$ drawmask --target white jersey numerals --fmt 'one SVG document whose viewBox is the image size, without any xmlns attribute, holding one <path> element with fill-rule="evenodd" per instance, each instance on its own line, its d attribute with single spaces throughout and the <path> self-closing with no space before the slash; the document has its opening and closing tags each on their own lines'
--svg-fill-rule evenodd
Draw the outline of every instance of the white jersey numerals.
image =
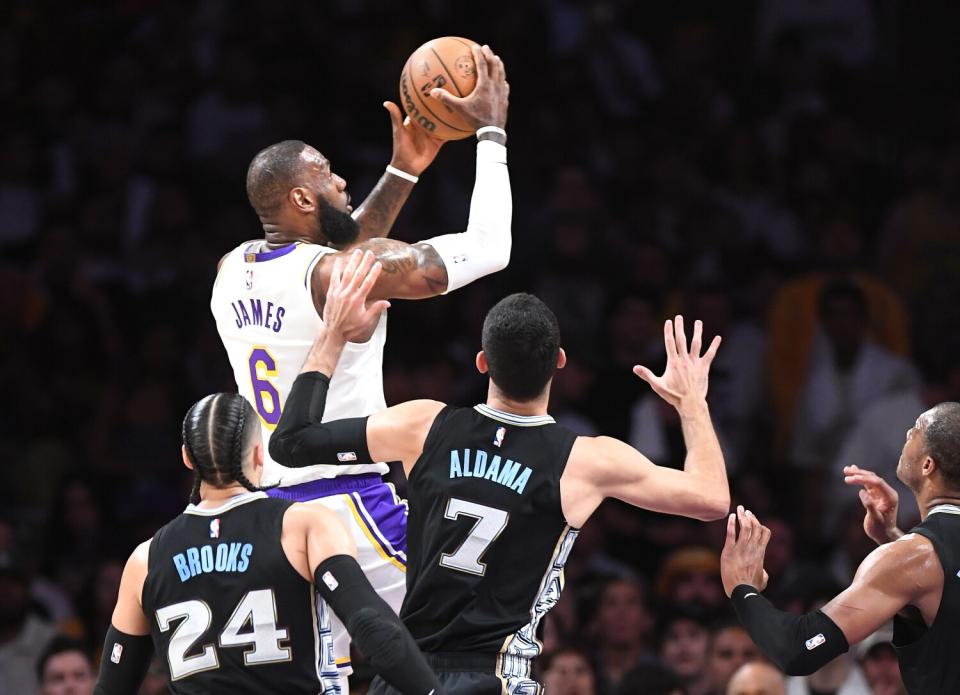
<svg viewBox="0 0 960 695">
<path fill-rule="evenodd" d="M 212 620 L 212 612 L 205 602 L 197 600 L 190 600 L 161 608 L 156 611 L 156 618 L 161 632 L 168 632 L 171 622 L 184 619 L 175 629 L 169 641 L 168 656 L 171 680 L 177 680 L 204 671 L 218 668 L 220 664 L 213 644 L 204 645 L 200 654 L 187 657 L 187 653 L 192 647 L 209 628 Z"/>
<path fill-rule="evenodd" d="M 290 648 L 280 644 L 289 638 L 287 629 L 277 627 L 276 605 L 273 589 L 262 589 L 248 592 L 237 605 L 219 636 L 219 647 L 233 647 L 250 645 L 254 648 L 244 651 L 244 663 L 248 666 L 289 661 L 292 657 Z M 201 653 L 187 656 L 194 645 L 210 627 L 213 613 L 204 601 L 191 600 L 164 607 L 156 611 L 157 621 L 161 632 L 167 632 L 174 621 L 183 620 L 174 630 L 169 642 L 168 653 L 171 680 L 176 680 L 219 667 L 219 660 L 214 644 L 203 645 Z"/>
<path fill-rule="evenodd" d="M 441 566 L 460 571 L 483 576 L 487 566 L 481 562 L 481 557 L 507 526 L 509 518 L 508 512 L 498 509 L 451 497 L 445 511 L 445 519 L 456 520 L 462 515 L 477 519 L 467 537 L 455 552 L 442 554 L 440 562 Z"/>
</svg>

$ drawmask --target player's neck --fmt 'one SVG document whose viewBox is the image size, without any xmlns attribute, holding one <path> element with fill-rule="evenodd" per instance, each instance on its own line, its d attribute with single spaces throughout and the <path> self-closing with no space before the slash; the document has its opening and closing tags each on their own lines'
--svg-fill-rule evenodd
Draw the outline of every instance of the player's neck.
<svg viewBox="0 0 960 695">
<path fill-rule="evenodd" d="M 263 227 L 264 231 L 264 239 L 268 247 L 277 247 L 287 245 L 296 242 L 315 244 L 316 240 L 307 233 L 301 233 L 288 229 L 282 229 L 277 225 L 264 223 Z"/>
<path fill-rule="evenodd" d="M 217 488 L 201 482 L 200 494 L 201 500 L 197 507 L 204 508 L 215 507 L 232 498 L 245 493 L 250 492 L 241 484 L 237 483 L 228 487 Z"/>
<path fill-rule="evenodd" d="M 489 407 L 505 412 L 517 415 L 527 416 L 548 415 L 549 387 L 539 398 L 529 401 L 517 401 L 506 396 L 490 381 L 488 388 L 488 393 L 486 403 Z"/>
<path fill-rule="evenodd" d="M 933 494 L 926 498 L 922 495 L 918 496 L 918 505 L 921 511 L 921 520 L 925 520 L 933 508 L 942 505 L 949 505 L 960 506 L 960 495 L 953 492 L 940 491 L 940 494 Z"/>
</svg>

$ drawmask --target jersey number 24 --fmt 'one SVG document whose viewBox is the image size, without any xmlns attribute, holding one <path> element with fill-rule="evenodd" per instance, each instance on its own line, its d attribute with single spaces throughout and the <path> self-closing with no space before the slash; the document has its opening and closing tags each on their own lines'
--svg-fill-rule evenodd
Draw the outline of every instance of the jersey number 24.
<svg viewBox="0 0 960 695">
<path fill-rule="evenodd" d="M 288 639 L 288 630 L 276 626 L 276 604 L 273 589 L 262 589 L 248 592 L 240 601 L 220 633 L 218 642 L 221 648 L 251 645 L 244 653 L 244 664 L 248 666 L 291 661 L 291 648 L 280 644 Z M 186 655 L 211 626 L 212 611 L 205 601 L 189 600 L 164 607 L 155 611 L 160 632 L 169 632 L 172 622 L 181 621 L 170 638 L 167 653 L 171 680 L 178 680 L 200 672 L 220 668 L 217 648 L 211 643 L 203 646 L 199 654 Z M 250 631 L 241 632 L 249 622 Z"/>
</svg>

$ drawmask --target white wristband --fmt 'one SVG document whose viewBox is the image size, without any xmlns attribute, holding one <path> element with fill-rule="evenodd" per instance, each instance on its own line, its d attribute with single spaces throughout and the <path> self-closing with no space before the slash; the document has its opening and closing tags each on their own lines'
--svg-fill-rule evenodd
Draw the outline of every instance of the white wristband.
<svg viewBox="0 0 960 695">
<path fill-rule="evenodd" d="M 507 138 L 507 132 L 502 128 L 495 126 L 485 126 L 480 128 L 476 132 L 476 136 L 479 138 L 482 134 L 490 132 L 499 134 Z"/>
<path fill-rule="evenodd" d="M 386 167 L 386 172 L 391 174 L 397 177 L 404 179 L 413 183 L 418 183 L 419 177 L 406 172 L 399 169 L 388 164 Z"/>
</svg>

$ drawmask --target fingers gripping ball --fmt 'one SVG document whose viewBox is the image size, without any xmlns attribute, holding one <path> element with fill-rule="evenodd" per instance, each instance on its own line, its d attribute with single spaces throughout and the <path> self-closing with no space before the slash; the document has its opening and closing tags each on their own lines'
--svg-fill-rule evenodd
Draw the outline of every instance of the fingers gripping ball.
<svg viewBox="0 0 960 695">
<path fill-rule="evenodd" d="M 450 107 L 429 96 L 431 89 L 441 88 L 458 97 L 465 97 L 473 91 L 477 80 L 476 68 L 471 48 L 475 43 L 467 39 L 455 37 L 442 37 L 427 42 L 414 51 L 405 64 L 400 79 L 400 95 L 401 103 L 411 121 L 442 140 L 458 140 L 474 135 L 474 129 L 466 119 Z"/>
</svg>

